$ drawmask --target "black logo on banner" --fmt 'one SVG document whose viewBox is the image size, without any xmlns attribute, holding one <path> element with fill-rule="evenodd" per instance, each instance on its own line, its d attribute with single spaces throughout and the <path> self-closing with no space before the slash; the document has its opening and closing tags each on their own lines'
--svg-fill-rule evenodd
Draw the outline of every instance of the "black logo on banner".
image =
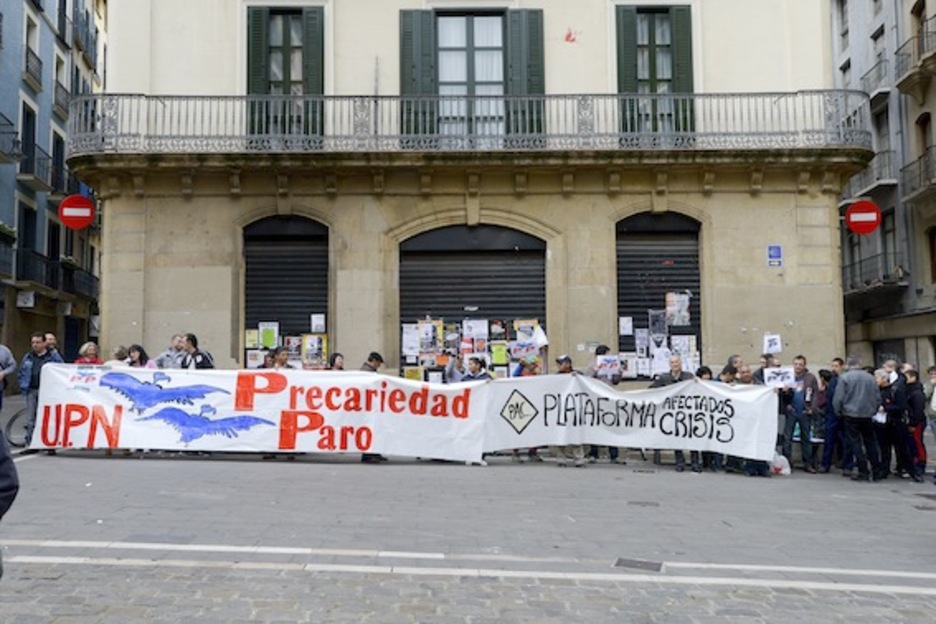
<svg viewBox="0 0 936 624">
<path fill-rule="evenodd" d="M 508 398 L 500 413 L 501 417 L 519 434 L 523 432 L 531 422 L 535 419 L 539 412 L 532 402 L 519 391 L 514 390 Z"/>
</svg>

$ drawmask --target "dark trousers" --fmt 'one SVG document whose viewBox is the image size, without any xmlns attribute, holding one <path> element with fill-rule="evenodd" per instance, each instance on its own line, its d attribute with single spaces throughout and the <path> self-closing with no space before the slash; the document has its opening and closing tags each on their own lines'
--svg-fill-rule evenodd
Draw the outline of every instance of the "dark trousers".
<svg viewBox="0 0 936 624">
<path fill-rule="evenodd" d="M 599 456 L 599 452 L 602 447 L 594 445 L 590 445 L 589 456 L 597 460 Z M 617 447 L 612 446 L 608 447 L 609 457 L 611 461 L 615 461 L 618 457 L 619 452 Z"/>
<path fill-rule="evenodd" d="M 884 474 L 888 474 L 891 468 L 892 458 L 896 458 L 896 466 L 897 472 L 910 472 L 913 468 L 912 456 L 910 455 L 909 436 L 906 426 L 901 423 L 899 418 L 888 416 L 887 422 L 883 425 L 877 424 L 874 428 L 880 450 L 881 463 Z"/>
<path fill-rule="evenodd" d="M 692 469 L 697 471 L 701 469 L 700 460 L 700 451 L 690 451 L 690 460 Z M 677 468 L 685 468 L 685 454 L 683 450 L 676 450 L 674 453 L 675 457 L 675 461 Z"/>
<path fill-rule="evenodd" d="M 822 459 L 822 467 L 827 470 L 831 468 L 836 449 L 838 448 L 842 469 L 848 471 L 853 467 L 853 454 L 850 449 L 845 435 L 843 419 L 833 413 L 828 415 L 826 421 Z"/>
<path fill-rule="evenodd" d="M 859 476 L 866 478 L 873 474 L 876 478 L 880 478 L 882 474 L 880 455 L 879 449 L 875 435 L 875 428 L 870 418 L 856 418 L 847 416 L 844 418 L 845 424 L 845 432 L 849 447 L 854 454 L 856 466 Z M 886 467 L 883 471 L 883 477 L 887 474 Z M 869 473 L 869 461 L 871 473 Z"/>
</svg>

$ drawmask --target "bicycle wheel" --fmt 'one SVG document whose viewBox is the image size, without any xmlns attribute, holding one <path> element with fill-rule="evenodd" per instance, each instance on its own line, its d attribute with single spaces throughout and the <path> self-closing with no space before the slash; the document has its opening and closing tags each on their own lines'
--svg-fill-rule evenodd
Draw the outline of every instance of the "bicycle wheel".
<svg viewBox="0 0 936 624">
<path fill-rule="evenodd" d="M 26 446 L 27 432 L 27 428 L 29 412 L 27 408 L 23 408 L 14 414 L 7 423 L 5 430 L 5 435 L 9 444 L 14 447 L 20 448 Z"/>
</svg>

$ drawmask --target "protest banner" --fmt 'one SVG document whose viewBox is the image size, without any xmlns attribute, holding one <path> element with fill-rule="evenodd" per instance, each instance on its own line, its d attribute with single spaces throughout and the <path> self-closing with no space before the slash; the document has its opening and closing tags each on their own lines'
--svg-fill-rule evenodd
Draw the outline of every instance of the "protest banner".
<svg viewBox="0 0 936 624">
<path fill-rule="evenodd" d="M 251 370 L 154 370 L 49 364 L 44 366 L 32 448 L 129 448 L 253 452 L 361 452 L 479 462 L 482 453 L 522 447 L 587 443 L 620 447 L 705 450 L 758 459 L 772 459 L 777 427 L 777 396 L 771 389 L 757 386 L 731 386 L 694 380 L 657 389 L 619 392 L 597 380 L 577 375 L 553 375 L 451 384 L 435 384 L 357 371 Z"/>
</svg>

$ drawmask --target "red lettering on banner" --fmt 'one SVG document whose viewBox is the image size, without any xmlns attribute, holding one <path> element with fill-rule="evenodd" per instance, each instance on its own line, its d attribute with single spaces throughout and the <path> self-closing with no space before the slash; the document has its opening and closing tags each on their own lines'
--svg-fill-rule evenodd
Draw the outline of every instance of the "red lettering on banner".
<svg viewBox="0 0 936 624">
<path fill-rule="evenodd" d="M 297 434 L 301 432 L 312 431 L 321 427 L 324 425 L 324 418 L 317 412 L 311 411 L 289 410 L 281 410 L 281 419 L 279 445 L 279 450 L 295 450 Z M 303 426 L 299 427 L 299 419 L 304 417 L 305 421 Z"/>
<path fill-rule="evenodd" d="M 459 419 L 467 419 L 469 415 L 468 413 L 469 403 L 470 389 L 466 389 L 461 396 L 454 397 L 452 403 L 452 416 Z"/>
<path fill-rule="evenodd" d="M 58 446 L 59 440 L 61 435 L 62 421 L 62 405 L 55 405 L 54 418 L 54 437 L 50 437 L 50 422 L 53 418 L 51 412 L 51 406 L 44 406 L 41 421 L 40 431 L 42 443 L 46 446 L 51 447 Z"/>
<path fill-rule="evenodd" d="M 74 446 L 70 438 L 72 429 L 80 426 L 88 421 L 90 414 L 88 407 L 83 405 L 69 403 L 64 406 L 64 427 L 62 439 L 62 447 L 67 448 Z"/>
<path fill-rule="evenodd" d="M 91 422 L 89 430 L 87 447 L 93 447 L 98 428 L 99 426 L 103 431 L 109 448 L 117 448 L 119 445 L 119 440 L 123 408 L 121 405 L 116 405 L 114 409 L 114 413 L 112 421 L 108 421 L 106 412 L 103 406 L 93 406 L 91 418 Z"/>
<path fill-rule="evenodd" d="M 406 401 L 406 396 L 403 390 L 399 389 L 393 389 L 389 395 L 389 410 L 395 413 L 401 413 L 404 409 Z"/>
<path fill-rule="evenodd" d="M 342 426 L 338 431 L 338 438 L 336 441 L 336 431 L 334 426 L 326 425 L 320 428 L 320 438 L 317 445 L 318 449 L 325 451 L 345 451 L 349 450 L 366 451 L 370 449 L 372 438 L 372 431 L 367 427 L 356 428 L 352 426 Z M 350 446 L 353 442 L 354 447 Z"/>
<path fill-rule="evenodd" d="M 237 378 L 234 409 L 238 411 L 252 411 L 254 406 L 254 399 L 256 394 L 275 394 L 284 390 L 287 386 L 287 381 L 284 375 L 277 373 L 249 373 L 243 372 L 238 374 Z M 266 382 L 264 386 L 257 385 L 258 379 L 262 379 Z M 295 408 L 294 397 L 291 397 L 291 408 Z"/>
<path fill-rule="evenodd" d="M 339 411 L 341 408 L 340 397 L 342 388 L 333 386 L 327 389 L 325 393 L 325 404 L 326 408 L 332 411 Z"/>
</svg>

